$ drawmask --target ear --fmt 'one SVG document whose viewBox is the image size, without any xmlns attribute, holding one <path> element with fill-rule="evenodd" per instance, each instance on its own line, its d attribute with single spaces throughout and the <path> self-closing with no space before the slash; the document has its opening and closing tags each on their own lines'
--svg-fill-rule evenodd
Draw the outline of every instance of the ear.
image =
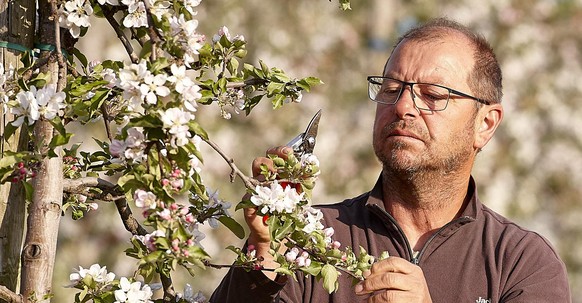
<svg viewBox="0 0 582 303">
<path fill-rule="evenodd" d="M 477 115 L 475 134 L 474 148 L 478 150 L 482 149 L 489 141 L 493 136 L 497 128 L 501 122 L 503 117 L 503 108 L 501 104 L 497 103 L 496 104 L 484 105 L 479 111 Z"/>
</svg>

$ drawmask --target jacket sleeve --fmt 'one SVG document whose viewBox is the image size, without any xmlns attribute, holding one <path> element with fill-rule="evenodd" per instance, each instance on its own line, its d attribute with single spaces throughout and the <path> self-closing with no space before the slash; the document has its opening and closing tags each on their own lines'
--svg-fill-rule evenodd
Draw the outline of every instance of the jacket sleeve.
<svg viewBox="0 0 582 303">
<path fill-rule="evenodd" d="M 276 282 L 271 280 L 260 271 L 250 271 L 248 272 L 241 268 L 232 267 L 215 290 L 210 299 L 210 303 L 246 303 L 250 302 L 257 303 L 265 303 L 278 302 L 279 293 L 285 284 Z"/>
<path fill-rule="evenodd" d="M 511 273 L 502 296 L 499 302 L 508 303 L 526 302 L 531 303 L 536 302 L 543 303 L 547 302 L 558 303 L 571 303 L 571 296 L 565 264 L 563 262 L 549 243 L 543 238 L 535 233 L 531 233 L 522 240 L 516 247 L 517 252 L 513 257 L 516 261 L 514 266 L 510 269 Z"/>
</svg>

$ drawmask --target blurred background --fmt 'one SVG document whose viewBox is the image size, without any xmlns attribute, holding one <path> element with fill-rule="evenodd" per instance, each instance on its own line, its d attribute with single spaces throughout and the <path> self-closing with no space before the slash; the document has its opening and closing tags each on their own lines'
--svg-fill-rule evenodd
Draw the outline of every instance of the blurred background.
<svg viewBox="0 0 582 303">
<path fill-rule="evenodd" d="M 232 35 L 245 35 L 249 52 L 246 61 L 256 65 L 261 58 L 271 67 L 278 66 L 294 77 L 317 76 L 325 83 L 304 96 L 300 104 L 289 104 L 282 110 L 272 111 L 269 101 L 259 106 L 248 117 L 239 115 L 224 121 L 215 107 L 200 108 L 197 117 L 213 139 L 232 157 L 241 169 L 249 174 L 251 160 L 269 147 L 285 143 L 302 131 L 317 110 L 323 110 L 315 153 L 320 158 L 322 174 L 314 190 L 313 199 L 316 204 L 331 203 L 355 196 L 372 188 L 381 169 L 371 149 L 371 136 L 375 105 L 368 101 L 366 93 L 366 75 L 379 74 L 397 36 L 412 26 L 433 17 L 445 16 L 464 23 L 484 34 L 494 47 L 503 70 L 505 118 L 495 137 L 479 156 L 474 171 L 482 201 L 490 207 L 520 224 L 541 234 L 552 242 L 565 262 L 569 272 L 573 302 L 582 302 L 582 166 L 582 65 L 582 0 L 447 0 L 439 1 L 421 0 L 353 0 L 351 11 L 340 11 L 337 1 L 205 0 L 199 5 L 199 31 L 210 39 L 222 25 L 228 26 Z M 72 302 L 75 291 L 60 287 L 68 284 L 69 274 L 74 267 L 99 263 L 120 275 L 130 276 L 136 268 L 136 260 L 126 257 L 123 250 L 128 247 L 130 234 L 124 230 L 113 205 L 101 204 L 98 211 L 90 213 L 80 221 L 72 221 L 69 216 L 62 220 L 54 284 L 55 302 Z M 234 207 L 244 191 L 240 181 L 229 183 L 229 166 L 206 146 L 203 177 L 209 187 L 219 191 L 221 198 L 233 203 L 232 214 L 242 222 L 241 213 L 234 213 Z M 128 60 L 111 29 L 100 19 L 93 21 L 87 37 L 78 45 L 90 60 L 114 59 Z M 244 243 L 225 228 L 205 229 L 204 247 L 214 258 L 213 263 L 230 264 L 235 256 L 223 247 Z M 179 292 L 187 282 L 208 297 L 227 270 L 199 270 L 195 278 L 179 270 L 173 277 Z M 92 137 L 104 139 L 102 124 L 96 124 L 89 133 L 77 133 L 73 140 L 91 145 Z"/>
</svg>

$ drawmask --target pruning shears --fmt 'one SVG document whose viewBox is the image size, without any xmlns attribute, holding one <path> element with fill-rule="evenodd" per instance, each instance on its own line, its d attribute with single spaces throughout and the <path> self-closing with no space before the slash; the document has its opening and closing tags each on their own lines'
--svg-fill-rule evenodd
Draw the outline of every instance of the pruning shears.
<svg viewBox="0 0 582 303">
<path fill-rule="evenodd" d="M 322 110 L 320 109 L 313 117 L 306 128 L 305 132 L 301 133 L 291 140 L 285 145 L 292 148 L 296 157 L 300 159 L 302 155 L 307 154 L 312 154 L 316 143 L 316 139 L 318 128 L 319 122 L 321 115 Z"/>
</svg>

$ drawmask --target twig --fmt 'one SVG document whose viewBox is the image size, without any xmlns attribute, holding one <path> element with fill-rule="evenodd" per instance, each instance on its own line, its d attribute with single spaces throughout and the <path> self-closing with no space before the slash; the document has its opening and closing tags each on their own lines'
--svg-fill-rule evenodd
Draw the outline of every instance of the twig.
<svg viewBox="0 0 582 303">
<path fill-rule="evenodd" d="M 262 84 L 264 84 L 269 81 L 263 79 L 257 78 L 253 78 L 255 79 L 250 79 L 246 80 L 243 82 L 232 82 L 227 84 L 226 87 L 229 88 L 243 88 L 247 86 Z"/>
<path fill-rule="evenodd" d="M 233 268 L 241 268 L 255 270 L 251 268 L 247 266 L 246 266 L 231 264 L 217 264 L 211 263 L 207 261 L 203 261 L 204 265 L 208 267 L 216 269 Z M 277 269 L 273 268 L 267 268 L 261 267 L 260 270 L 263 271 L 269 271 L 273 272 Z"/>
<path fill-rule="evenodd" d="M 163 300 L 165 302 L 174 302 L 175 300 L 175 295 L 176 297 L 175 291 L 173 287 L 173 283 L 171 279 L 172 278 L 161 273 L 159 273 L 164 293 Z"/>
<path fill-rule="evenodd" d="M 304 247 L 300 245 L 294 240 L 288 237 L 284 238 L 289 241 L 294 246 L 303 250 L 307 252 L 308 254 L 316 259 L 321 261 L 327 263 L 327 258 L 318 254 L 312 250 Z M 343 267 L 335 265 L 332 265 L 337 269 L 345 273 L 352 277 L 354 279 L 358 280 L 362 280 L 362 278 L 357 276 L 353 273 L 347 269 Z"/>
<path fill-rule="evenodd" d="M 113 136 L 111 132 L 110 126 L 109 124 L 111 120 L 111 115 L 110 117 L 109 113 L 107 109 L 106 102 L 103 102 L 101 106 L 101 111 L 103 116 L 104 124 L 106 132 L 107 137 L 111 143 L 113 140 Z"/>
<path fill-rule="evenodd" d="M 1 299 L 8 303 L 22 303 L 23 301 L 22 295 L 16 293 L 7 288 L 7 287 L 0 285 L 0 299 Z"/>
<path fill-rule="evenodd" d="M 121 27 L 113 15 L 114 15 L 112 11 L 108 6 L 104 5 L 98 4 L 100 6 L 103 13 L 106 19 L 110 24 L 115 31 L 118 38 L 124 47 L 132 63 L 139 63 L 139 57 L 135 54 L 132 46 L 129 40 L 122 31 Z"/>
<path fill-rule="evenodd" d="M 245 175 L 234 163 L 234 159 L 230 158 L 224 153 L 220 147 L 208 138 L 203 138 L 203 140 L 217 152 L 227 163 L 231 169 L 230 181 L 233 183 L 237 175 L 240 178 L 248 189 L 253 189 L 260 184 L 258 181 Z"/>
<path fill-rule="evenodd" d="M 145 235 L 148 233 L 133 216 L 132 212 L 128 205 L 124 194 L 118 186 L 100 178 L 84 177 L 86 178 L 72 179 L 68 179 L 64 181 L 63 190 L 66 192 L 73 193 L 86 192 L 87 188 L 92 187 L 96 187 L 113 196 L 112 201 L 114 201 L 123 223 L 127 231 L 128 231 L 133 235 Z"/>
<path fill-rule="evenodd" d="M 55 31 L 55 49 L 57 58 L 58 66 L 58 74 L 57 87 L 56 91 L 61 92 L 66 85 L 66 72 L 67 66 L 64 60 L 61 48 L 60 28 L 58 12 L 57 1 L 51 1 L 51 14 L 53 19 Z"/>
<path fill-rule="evenodd" d="M 157 54 L 157 45 L 159 44 L 161 40 L 156 30 L 153 18 L 152 16 L 150 3 L 147 1 L 143 1 L 146 11 L 148 26 L 149 35 L 152 42 L 151 60 L 152 62 L 156 60 Z"/>
</svg>

